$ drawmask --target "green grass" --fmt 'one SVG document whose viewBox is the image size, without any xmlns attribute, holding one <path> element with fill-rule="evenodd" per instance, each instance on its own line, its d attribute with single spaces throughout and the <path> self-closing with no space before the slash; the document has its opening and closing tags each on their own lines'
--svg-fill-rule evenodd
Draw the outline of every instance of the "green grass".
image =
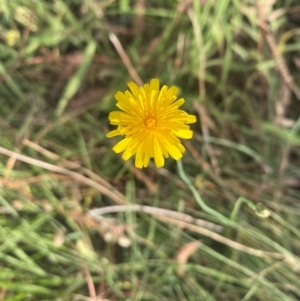
<svg viewBox="0 0 300 301">
<path fill-rule="evenodd" d="M 53 1 L 5 0 L 0 3 L 0 251 L 0 301 L 111 300 L 295 301 L 300 299 L 300 230 L 300 152 L 299 119 L 300 105 L 297 93 L 299 82 L 299 24 L 296 1 L 277 1 L 273 7 L 262 8 L 263 1 L 212 0 L 202 1 L 93 1 L 59 0 Z M 168 158 L 163 169 L 156 169 L 152 163 L 148 169 L 136 170 L 131 160 L 127 165 L 112 149 L 118 138 L 108 139 L 104 136 L 111 128 L 107 118 L 110 111 L 115 110 L 115 92 L 126 90 L 126 83 L 132 80 L 148 82 L 153 77 L 168 85 L 177 85 L 186 101 L 183 109 L 197 116 L 198 123 L 191 126 L 195 136 L 185 144 L 187 150 L 181 163 Z M 275 50 L 270 48 L 270 39 L 275 41 Z M 126 210 L 124 204 L 139 205 Z M 291 75 L 295 85 L 285 81 Z M 97 207 L 103 215 L 94 215 Z M 131 62 L 124 61 L 124 53 Z M 259 24 L 269 27 L 266 31 Z"/>
</svg>

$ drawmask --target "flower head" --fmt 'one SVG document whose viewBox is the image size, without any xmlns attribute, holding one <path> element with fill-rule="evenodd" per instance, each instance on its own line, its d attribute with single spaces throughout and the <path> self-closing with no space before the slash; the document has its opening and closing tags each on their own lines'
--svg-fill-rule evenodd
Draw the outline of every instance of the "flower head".
<svg viewBox="0 0 300 301">
<path fill-rule="evenodd" d="M 173 86 L 169 88 L 165 85 L 160 89 L 159 79 L 152 79 L 149 84 L 139 87 L 133 82 L 128 83 L 129 91 L 122 92 L 118 91 L 115 96 L 117 100 L 117 107 L 123 111 L 114 111 L 109 114 L 110 123 L 119 127 L 108 133 L 107 137 L 113 137 L 119 135 L 125 136 L 125 138 L 116 144 L 112 149 L 117 153 L 124 152 L 122 158 L 127 161 L 131 156 L 136 155 L 135 160 L 135 166 L 139 168 L 147 167 L 151 158 L 153 157 L 157 168 L 164 166 L 164 158 L 172 157 L 176 160 L 180 159 L 185 150 L 179 138 L 190 139 L 194 135 L 187 124 L 196 123 L 196 117 L 178 109 L 181 105 L 185 102 L 183 98 L 177 100 L 178 87 Z"/>
</svg>

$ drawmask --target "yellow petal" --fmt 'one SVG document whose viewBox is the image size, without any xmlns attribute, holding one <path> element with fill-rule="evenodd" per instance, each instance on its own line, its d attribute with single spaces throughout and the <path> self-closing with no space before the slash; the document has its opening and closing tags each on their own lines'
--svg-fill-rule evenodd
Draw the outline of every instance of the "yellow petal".
<svg viewBox="0 0 300 301">
<path fill-rule="evenodd" d="M 164 85 L 161 89 L 158 96 L 157 101 L 157 107 L 159 108 L 165 105 L 165 95 L 168 88 L 166 88 L 168 87 Z"/>
<path fill-rule="evenodd" d="M 156 167 L 159 168 L 164 166 L 164 157 L 161 149 L 159 144 L 157 142 L 154 144 L 155 152 L 154 159 Z"/>
<path fill-rule="evenodd" d="M 131 153 L 135 154 L 143 141 L 143 134 L 139 133 L 139 134 L 134 135 L 134 137 L 133 137 L 129 147 L 131 152 Z"/>
<path fill-rule="evenodd" d="M 178 149 L 183 153 L 185 152 L 185 147 L 180 143 L 178 144 L 177 145 Z"/>
<path fill-rule="evenodd" d="M 162 132 L 162 137 L 163 137 L 162 141 L 167 143 L 167 145 L 175 145 L 181 142 L 180 141 L 175 135 L 174 135 L 170 132 Z"/>
<path fill-rule="evenodd" d="M 113 125 L 119 125 L 121 122 L 121 116 L 122 112 L 118 111 L 114 111 L 110 113 L 109 116 L 110 123 Z"/>
<path fill-rule="evenodd" d="M 133 138 L 126 138 L 124 139 L 119 142 L 113 147 L 113 151 L 117 153 L 123 152 L 128 146 L 132 139 Z"/>
<path fill-rule="evenodd" d="M 157 99 L 158 91 L 152 90 L 151 93 L 150 98 L 150 102 L 152 109 L 152 110 L 156 110 L 157 106 L 157 102 L 158 104 Z"/>
<path fill-rule="evenodd" d="M 168 108 L 169 110 L 176 109 L 182 105 L 184 102 L 185 104 L 185 100 L 182 98 L 176 101 Z"/>
<path fill-rule="evenodd" d="M 163 140 L 161 140 L 161 143 L 163 143 L 166 149 L 171 156 L 176 160 L 180 159 L 182 156 L 182 154 L 180 150 L 177 146 L 179 143 L 180 145 L 180 140 L 175 137 L 176 136 L 168 135 L 163 135 Z"/>
<path fill-rule="evenodd" d="M 123 92 L 119 91 L 115 94 L 115 98 L 120 102 L 126 103 L 127 102 L 127 98 L 125 94 Z"/>
<path fill-rule="evenodd" d="M 172 145 L 174 146 L 169 146 L 168 149 L 169 154 L 176 160 L 180 160 L 178 159 L 182 158 L 182 155 L 181 151 L 177 148 L 179 147 Z"/>
<path fill-rule="evenodd" d="M 156 91 L 159 91 L 159 79 L 152 79 L 150 82 L 150 94 L 152 90 Z"/>
<path fill-rule="evenodd" d="M 135 159 L 135 166 L 138 168 L 142 168 L 143 166 L 144 161 L 143 158 L 143 153 L 144 155 L 143 149 L 143 145 L 142 143 L 137 151 Z"/>
<path fill-rule="evenodd" d="M 144 149 L 145 147 L 144 159 L 143 166 L 146 167 L 149 165 L 151 151 L 150 146 L 152 143 L 152 142 L 149 138 L 151 137 L 147 136 L 144 141 L 145 141 Z"/>
<path fill-rule="evenodd" d="M 176 96 L 179 90 L 176 86 L 172 86 L 167 90 L 167 94 L 170 98 L 170 96 L 174 96 L 174 95 Z"/>
<path fill-rule="evenodd" d="M 140 93 L 140 88 L 133 82 L 131 82 L 127 84 L 130 89 L 132 93 L 135 97 L 139 97 L 138 96 Z"/>
<path fill-rule="evenodd" d="M 163 144 L 164 138 L 160 135 L 156 135 L 156 140 L 160 147 L 165 158 L 168 158 L 169 156 L 166 145 L 165 144 L 164 142 Z"/>
<path fill-rule="evenodd" d="M 123 154 L 122 156 L 123 160 L 127 161 L 128 159 L 134 155 L 134 152 L 133 154 L 129 148 L 127 148 Z"/>
<path fill-rule="evenodd" d="M 188 115 L 187 117 L 187 121 L 184 123 L 188 124 L 195 123 L 197 121 L 196 116 L 192 115 Z"/>
<path fill-rule="evenodd" d="M 185 139 L 191 139 L 193 136 L 193 131 L 189 130 L 183 130 L 179 129 L 177 130 L 178 129 L 172 131 L 177 137 Z"/>
<path fill-rule="evenodd" d="M 134 112 L 134 107 L 130 105 L 130 103 L 119 102 L 115 105 L 122 110 L 127 113 L 131 113 Z"/>
<path fill-rule="evenodd" d="M 106 137 L 110 138 L 121 134 L 119 130 L 117 129 L 115 130 L 113 130 L 106 134 Z"/>
<path fill-rule="evenodd" d="M 143 90 L 147 93 L 149 93 L 150 87 L 150 86 L 147 82 L 145 85 L 144 83 Z"/>
</svg>

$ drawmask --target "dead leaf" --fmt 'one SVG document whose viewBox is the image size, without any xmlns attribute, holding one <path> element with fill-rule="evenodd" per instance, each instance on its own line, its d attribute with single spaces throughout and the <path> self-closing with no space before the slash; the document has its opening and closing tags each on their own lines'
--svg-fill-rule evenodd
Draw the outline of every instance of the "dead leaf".
<svg viewBox="0 0 300 301">
<path fill-rule="evenodd" d="M 176 258 L 176 259 L 180 265 L 184 265 L 187 263 L 188 259 L 198 248 L 200 244 L 200 242 L 198 241 L 193 241 L 195 242 L 188 243 L 182 246 L 177 253 Z M 183 266 L 180 266 L 177 270 L 178 275 L 180 276 L 184 276 L 185 273 L 184 268 Z"/>
</svg>

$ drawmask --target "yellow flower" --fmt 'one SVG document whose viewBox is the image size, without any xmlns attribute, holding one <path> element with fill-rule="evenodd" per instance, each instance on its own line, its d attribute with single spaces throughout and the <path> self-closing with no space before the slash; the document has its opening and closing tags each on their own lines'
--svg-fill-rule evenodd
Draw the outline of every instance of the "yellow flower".
<svg viewBox="0 0 300 301">
<path fill-rule="evenodd" d="M 7 45 L 12 47 L 19 41 L 20 37 L 20 32 L 16 30 L 8 30 L 6 33 L 6 43 L 9 44 Z"/>
<path fill-rule="evenodd" d="M 146 84 L 142 87 L 139 87 L 133 82 L 128 83 L 129 91 L 122 92 L 118 91 L 115 96 L 118 101 L 116 105 L 123 111 L 114 111 L 109 114 L 110 123 L 119 127 L 108 133 L 107 137 L 113 137 L 121 134 L 126 137 L 113 147 L 113 151 L 117 153 L 124 152 L 122 158 L 127 161 L 131 156 L 136 154 L 135 161 L 135 166 L 139 168 L 147 167 L 151 158 L 153 157 L 157 168 L 164 166 L 164 157 L 168 158 L 170 156 L 177 160 L 181 158 L 185 149 L 178 138 L 191 139 L 193 135 L 188 124 L 196 122 L 196 117 L 178 109 L 181 105 L 185 102 L 183 98 L 177 100 L 178 87 L 173 86 L 169 88 L 165 85 L 160 89 L 159 79 L 152 79 L 150 84 Z"/>
</svg>

